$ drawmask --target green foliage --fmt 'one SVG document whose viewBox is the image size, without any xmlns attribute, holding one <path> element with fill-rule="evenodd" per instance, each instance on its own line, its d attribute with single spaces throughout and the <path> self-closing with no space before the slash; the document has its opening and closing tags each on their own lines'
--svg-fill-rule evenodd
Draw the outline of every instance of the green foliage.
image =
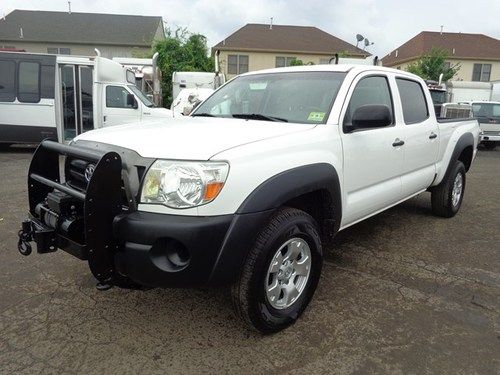
<svg viewBox="0 0 500 375">
<path fill-rule="evenodd" d="M 303 61 L 299 59 L 294 58 L 290 63 L 290 66 L 300 66 L 304 65 Z"/>
<path fill-rule="evenodd" d="M 426 79 L 438 81 L 440 74 L 443 74 L 443 82 L 450 80 L 460 69 L 461 67 L 460 63 L 448 66 L 447 68 L 446 61 L 448 54 L 446 50 L 438 48 L 433 48 L 426 54 L 421 56 L 420 59 L 409 65 L 406 69 L 409 72 L 417 75 L 424 79 Z"/>
<path fill-rule="evenodd" d="M 189 32 L 186 28 L 178 28 L 174 31 L 167 27 L 165 30 L 166 35 L 166 39 L 157 42 L 153 47 L 153 51 L 159 53 L 158 60 L 158 65 L 162 73 L 162 82 L 163 102 L 165 106 L 169 107 L 172 101 L 172 74 L 176 71 L 205 71 L 209 72 L 214 71 L 214 62 L 213 58 L 209 57 L 209 50 L 207 46 L 207 39 L 204 35 Z"/>
</svg>

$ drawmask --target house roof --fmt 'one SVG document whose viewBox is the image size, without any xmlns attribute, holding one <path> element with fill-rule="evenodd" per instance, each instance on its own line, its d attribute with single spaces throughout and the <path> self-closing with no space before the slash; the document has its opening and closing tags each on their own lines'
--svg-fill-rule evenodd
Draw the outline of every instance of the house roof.
<svg viewBox="0 0 500 375">
<path fill-rule="evenodd" d="M 14 10 L 4 18 L 0 19 L 0 40 L 7 41 L 48 42 L 65 43 L 140 46 L 151 46 L 158 27 L 162 27 L 162 18 L 154 16 L 140 16 L 88 13 L 18 10 Z M 22 39 L 20 36 L 22 27 Z"/>
<path fill-rule="evenodd" d="M 251 51 L 293 53 L 316 54 L 332 55 L 335 53 L 346 52 L 350 55 L 357 56 L 370 56 L 370 53 L 315 27 L 284 25 L 272 25 L 272 29 L 268 24 L 247 24 L 213 47 L 212 50 Z"/>
<path fill-rule="evenodd" d="M 450 58 L 463 59 L 489 59 L 493 60 L 500 59 L 500 40 L 481 34 L 435 32 L 423 31 L 396 49 L 392 51 L 382 59 L 383 66 L 392 66 L 415 59 L 428 52 L 434 47 L 441 48 L 447 50 Z"/>
</svg>

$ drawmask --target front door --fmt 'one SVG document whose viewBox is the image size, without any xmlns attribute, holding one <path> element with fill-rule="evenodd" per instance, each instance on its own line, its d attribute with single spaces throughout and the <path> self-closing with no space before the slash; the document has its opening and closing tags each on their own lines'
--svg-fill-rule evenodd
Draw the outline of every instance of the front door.
<svg viewBox="0 0 500 375">
<path fill-rule="evenodd" d="M 92 90 L 93 84 L 93 66 L 65 64 L 60 66 L 59 71 L 61 84 L 60 84 L 62 108 L 61 110 L 62 126 L 60 139 L 65 142 L 68 142 L 83 132 L 94 129 L 93 112 L 93 94 Z"/>
<path fill-rule="evenodd" d="M 347 97 L 348 104 L 341 117 L 342 139 L 344 157 L 343 180 L 345 195 L 344 194 L 342 226 L 350 225 L 359 220 L 401 200 L 401 175 L 403 163 L 403 148 L 399 142 L 402 138 L 402 128 L 396 123 L 396 119 L 391 91 L 391 84 L 388 76 L 378 73 L 374 74 L 366 73 L 357 77 Z M 360 129 L 350 133 L 344 125 L 350 125 L 351 118 L 356 109 L 361 106 L 370 104 L 385 105 L 390 109 L 393 120 L 391 125 L 377 128 Z"/>
<path fill-rule="evenodd" d="M 122 124 L 140 121 L 141 117 L 141 104 L 134 98 L 134 104 L 128 102 L 127 97 L 131 92 L 126 87 L 118 85 L 110 85 L 105 86 L 103 98 L 103 126 L 119 125 Z"/>
</svg>

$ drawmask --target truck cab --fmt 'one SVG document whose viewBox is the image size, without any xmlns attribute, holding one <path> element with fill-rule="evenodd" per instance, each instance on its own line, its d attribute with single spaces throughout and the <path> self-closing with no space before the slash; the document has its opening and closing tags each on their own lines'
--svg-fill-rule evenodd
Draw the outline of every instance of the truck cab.
<svg viewBox="0 0 500 375">
<path fill-rule="evenodd" d="M 467 103 L 472 106 L 473 115 L 478 121 L 482 132 L 481 137 L 481 142 L 485 148 L 492 150 L 500 144 L 500 102 L 486 101 L 472 101 Z"/>
</svg>

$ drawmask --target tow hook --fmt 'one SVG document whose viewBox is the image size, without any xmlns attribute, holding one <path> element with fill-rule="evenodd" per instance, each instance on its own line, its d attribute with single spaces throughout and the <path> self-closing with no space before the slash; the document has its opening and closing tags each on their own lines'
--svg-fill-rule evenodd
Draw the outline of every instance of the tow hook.
<svg viewBox="0 0 500 375">
<path fill-rule="evenodd" d="M 22 229 L 18 233 L 19 238 L 18 243 L 18 249 L 21 254 L 25 256 L 30 255 L 32 251 L 32 247 L 30 243 L 33 239 L 33 231 L 32 224 L 30 220 L 26 220 L 22 222 Z"/>
</svg>

